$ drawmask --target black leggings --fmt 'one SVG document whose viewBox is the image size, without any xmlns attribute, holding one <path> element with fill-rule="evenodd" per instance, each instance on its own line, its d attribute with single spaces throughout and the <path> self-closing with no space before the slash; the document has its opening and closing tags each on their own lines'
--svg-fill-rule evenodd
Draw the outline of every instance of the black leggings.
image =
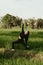
<svg viewBox="0 0 43 65">
<path fill-rule="evenodd" d="M 14 49 L 14 45 L 17 44 L 22 43 L 25 47 L 26 49 L 27 44 L 25 44 L 24 40 L 20 39 L 17 40 L 13 42 L 12 43 L 12 49 Z"/>
</svg>

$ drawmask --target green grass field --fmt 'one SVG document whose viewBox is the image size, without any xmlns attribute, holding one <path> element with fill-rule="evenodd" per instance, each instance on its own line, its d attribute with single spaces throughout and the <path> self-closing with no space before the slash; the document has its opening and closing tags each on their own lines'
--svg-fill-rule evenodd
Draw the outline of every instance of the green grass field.
<svg viewBox="0 0 43 65">
<path fill-rule="evenodd" d="M 0 65 L 43 65 L 43 30 L 35 30 L 29 29 L 30 33 L 29 39 L 28 40 L 28 44 L 30 48 L 30 50 L 28 49 L 29 50 L 25 50 L 25 47 L 21 44 L 19 44 L 15 45 L 15 47 L 16 51 L 14 52 L 12 52 L 8 51 L 10 52 L 5 51 L 4 53 L 2 52 L 0 52 Z M 13 29 L 0 29 L 0 48 L 3 48 L 11 50 L 12 46 L 12 42 L 18 39 L 18 37 L 21 31 L 20 28 L 15 28 Z"/>
</svg>

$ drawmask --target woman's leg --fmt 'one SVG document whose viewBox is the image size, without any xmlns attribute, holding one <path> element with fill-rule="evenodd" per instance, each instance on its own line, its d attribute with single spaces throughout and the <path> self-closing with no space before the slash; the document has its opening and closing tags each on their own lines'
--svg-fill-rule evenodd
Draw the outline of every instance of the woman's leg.
<svg viewBox="0 0 43 65">
<path fill-rule="evenodd" d="M 17 40 L 12 42 L 12 49 L 14 49 L 15 44 L 18 44 L 22 42 L 22 40 L 20 39 Z"/>
</svg>

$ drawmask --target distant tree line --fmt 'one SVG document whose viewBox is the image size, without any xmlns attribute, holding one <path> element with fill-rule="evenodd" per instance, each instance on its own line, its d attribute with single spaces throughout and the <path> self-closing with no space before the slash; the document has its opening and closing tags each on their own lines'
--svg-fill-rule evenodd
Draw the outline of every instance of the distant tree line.
<svg viewBox="0 0 43 65">
<path fill-rule="evenodd" d="M 31 18 L 33 19 L 29 18 L 31 19 L 26 19 L 22 20 L 24 19 L 17 17 L 19 16 L 13 16 L 9 14 L 6 14 L 6 15 L 2 17 L 1 21 L 3 29 L 4 28 L 11 28 L 17 26 L 21 27 L 23 21 L 26 28 L 28 25 L 30 28 L 35 29 L 43 29 L 43 19 L 41 18 L 35 19 Z"/>
<path fill-rule="evenodd" d="M 39 18 L 37 19 L 25 19 L 24 22 L 25 20 L 25 25 L 28 26 L 29 26 L 33 29 L 43 29 L 43 19 Z"/>
</svg>

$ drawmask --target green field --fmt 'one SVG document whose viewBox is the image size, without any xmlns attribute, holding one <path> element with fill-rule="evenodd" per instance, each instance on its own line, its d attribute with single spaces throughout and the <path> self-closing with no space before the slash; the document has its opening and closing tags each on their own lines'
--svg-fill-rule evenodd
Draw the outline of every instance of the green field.
<svg viewBox="0 0 43 65">
<path fill-rule="evenodd" d="M 4 54 L 2 51 L 0 54 L 0 65 L 43 65 L 43 30 L 35 30 L 29 29 L 30 33 L 29 39 L 28 40 L 28 44 L 30 49 L 26 50 L 25 51 L 25 47 L 21 44 L 19 44 L 15 45 L 15 47 L 16 51 L 14 52 L 12 52 L 8 51 L 10 52 L 5 51 Z M 18 39 L 18 37 L 21 31 L 20 28 L 15 28 L 13 29 L 0 29 L 0 48 L 3 48 L 11 50 L 12 46 L 12 42 Z"/>
</svg>

